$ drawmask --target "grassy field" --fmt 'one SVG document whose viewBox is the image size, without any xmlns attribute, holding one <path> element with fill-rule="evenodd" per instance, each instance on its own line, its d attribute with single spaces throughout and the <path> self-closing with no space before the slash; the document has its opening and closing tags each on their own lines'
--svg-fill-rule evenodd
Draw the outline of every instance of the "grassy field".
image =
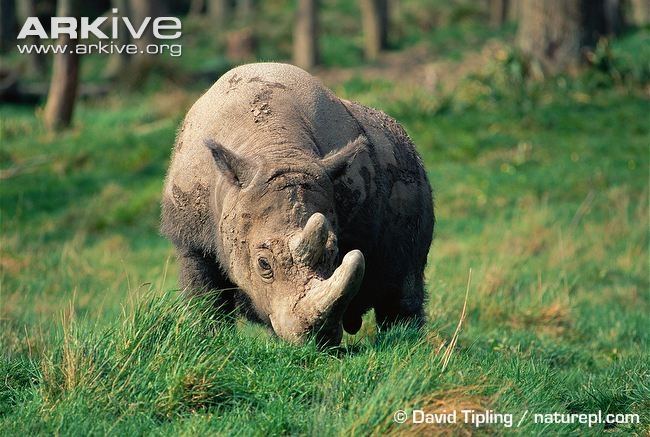
<svg viewBox="0 0 650 437">
<path fill-rule="evenodd" d="M 648 30 L 637 30 L 596 53 L 604 59 L 578 77 L 532 80 L 530 65 L 505 47 L 450 92 L 358 74 L 331 84 L 338 95 L 380 108 L 402 122 L 419 148 L 435 192 L 438 222 L 426 274 L 429 294 L 425 335 L 401 328 L 378 334 L 369 314 L 359 335 L 345 337 L 340 349 L 321 351 L 313 345 L 295 348 L 242 320 L 235 329 L 209 324 L 204 302 L 185 303 L 177 298 L 177 270 L 171 245 L 158 235 L 159 198 L 176 126 L 206 83 L 187 88 L 157 76 L 142 90 L 79 103 L 74 129 L 57 135 L 45 133 L 32 107 L 1 106 L 0 191 L 0 435 L 373 435 L 388 434 L 472 435 L 495 434 L 547 435 L 646 435 L 650 430 L 650 302 L 649 241 L 650 37 Z M 438 55 L 461 59 L 489 29 L 464 29 L 461 43 L 454 37 L 466 23 L 459 19 L 426 43 Z M 638 423 L 598 424 L 548 422 L 548 414 L 595 414 L 637 415 Z M 413 410 L 456 416 L 457 424 L 413 423 Z M 359 66 L 356 48 L 350 47 L 340 65 Z M 422 41 L 404 30 L 401 41 Z M 400 411 L 406 413 L 406 423 L 398 423 Z M 84 74 L 94 75 L 92 62 Z M 496 423 L 476 425 L 482 418 Z"/>
</svg>

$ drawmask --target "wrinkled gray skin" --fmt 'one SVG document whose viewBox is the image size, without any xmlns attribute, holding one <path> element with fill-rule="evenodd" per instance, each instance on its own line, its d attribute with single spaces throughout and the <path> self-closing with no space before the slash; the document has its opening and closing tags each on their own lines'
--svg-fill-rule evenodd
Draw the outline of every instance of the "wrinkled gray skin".
<svg viewBox="0 0 650 437">
<path fill-rule="evenodd" d="M 188 296 L 218 290 L 214 303 L 227 313 L 239 307 L 247 317 L 271 327 L 279 337 L 298 344 L 315 335 L 319 344 L 339 345 L 343 330 L 355 334 L 360 328 L 362 315 L 373 307 L 379 327 L 387 327 L 401 320 L 422 324 L 424 299 L 423 272 L 434 226 L 432 195 L 422 163 L 405 131 L 394 120 L 383 113 L 336 97 L 315 78 L 295 66 L 272 63 L 242 65 L 226 73 L 191 107 L 179 131 L 164 188 L 162 204 L 162 233 L 176 245 L 180 266 L 180 283 Z"/>
</svg>

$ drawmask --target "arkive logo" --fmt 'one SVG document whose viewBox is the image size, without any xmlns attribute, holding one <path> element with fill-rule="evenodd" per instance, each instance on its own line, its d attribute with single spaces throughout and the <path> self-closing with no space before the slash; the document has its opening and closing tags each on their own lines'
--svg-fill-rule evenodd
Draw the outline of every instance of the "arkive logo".
<svg viewBox="0 0 650 437">
<path fill-rule="evenodd" d="M 104 16 L 97 18 L 91 22 L 89 17 L 50 17 L 50 33 L 49 35 L 38 17 L 28 17 L 18 35 L 17 39 L 22 40 L 33 35 L 41 39 L 56 39 L 63 35 L 68 35 L 71 39 L 80 40 L 88 39 L 92 35 L 101 40 L 118 38 L 120 29 L 120 20 L 124 24 L 131 37 L 136 40 L 142 37 L 150 25 L 154 38 L 167 40 L 180 38 L 181 34 L 181 20 L 175 17 L 145 17 L 139 26 L 135 24 L 127 17 L 111 17 L 110 37 L 99 28 L 110 18 Z M 112 9 L 113 14 L 117 14 L 118 9 Z"/>
<path fill-rule="evenodd" d="M 182 33 L 182 25 L 180 19 L 176 17 L 146 17 L 139 23 L 133 23 L 130 18 L 117 16 L 118 8 L 113 8 L 112 12 L 115 16 L 110 17 L 103 16 L 92 20 L 88 17 L 50 17 L 49 33 L 38 17 L 28 17 L 22 27 L 16 39 L 20 41 L 30 38 L 31 42 L 16 45 L 21 54 L 38 53 L 73 53 L 78 55 L 89 54 L 124 54 L 132 55 L 141 54 L 154 55 L 166 53 L 173 57 L 182 56 L 182 44 L 166 42 L 180 38 Z M 42 45 L 34 42 L 33 37 L 42 40 L 58 40 L 62 35 L 69 38 L 70 44 L 50 43 Z M 156 40 L 165 42 L 149 43 L 154 41 L 142 40 L 144 44 L 124 43 L 125 39 L 136 41 L 140 40 L 145 34 L 153 36 Z M 91 43 L 90 39 L 96 41 Z"/>
</svg>

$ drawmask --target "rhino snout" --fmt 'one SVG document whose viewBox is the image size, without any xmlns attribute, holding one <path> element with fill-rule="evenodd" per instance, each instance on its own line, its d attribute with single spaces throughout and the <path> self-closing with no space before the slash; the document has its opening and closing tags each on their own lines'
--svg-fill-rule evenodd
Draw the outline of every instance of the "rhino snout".
<svg viewBox="0 0 650 437">
<path fill-rule="evenodd" d="M 307 293 L 290 308 L 284 308 L 276 313 L 270 315 L 271 324 L 275 333 L 280 337 L 292 343 L 304 343 L 311 334 L 315 335 L 319 344 L 328 345 L 338 345 L 342 337 L 342 317 L 349 304 L 359 291 L 365 270 L 365 260 L 361 251 L 353 250 L 346 254 L 341 264 L 327 280 L 314 280 L 309 285 Z"/>
</svg>

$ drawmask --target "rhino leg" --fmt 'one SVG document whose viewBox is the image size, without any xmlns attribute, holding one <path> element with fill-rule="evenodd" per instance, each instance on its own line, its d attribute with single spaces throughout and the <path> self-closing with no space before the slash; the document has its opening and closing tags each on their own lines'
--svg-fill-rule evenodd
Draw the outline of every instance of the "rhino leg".
<svg viewBox="0 0 650 437">
<path fill-rule="evenodd" d="M 383 331 L 398 323 L 403 323 L 408 324 L 416 328 L 422 327 L 425 321 L 424 309 L 425 295 L 423 279 L 421 275 L 415 274 L 408 277 L 403 282 L 404 286 L 384 290 L 384 297 L 374 305 L 377 326 Z"/>
<path fill-rule="evenodd" d="M 357 310 L 348 309 L 345 313 L 342 320 L 345 331 L 353 335 L 357 333 L 360 329 L 362 325 L 362 312 Z"/>
<path fill-rule="evenodd" d="M 180 285 L 186 297 L 200 296 L 209 293 L 214 296 L 214 305 L 220 314 L 232 314 L 235 308 L 235 296 L 236 286 L 224 275 L 216 261 L 215 257 L 205 254 L 201 251 L 189 249 L 178 249 L 178 255 L 180 267 L 179 278 Z"/>
</svg>

